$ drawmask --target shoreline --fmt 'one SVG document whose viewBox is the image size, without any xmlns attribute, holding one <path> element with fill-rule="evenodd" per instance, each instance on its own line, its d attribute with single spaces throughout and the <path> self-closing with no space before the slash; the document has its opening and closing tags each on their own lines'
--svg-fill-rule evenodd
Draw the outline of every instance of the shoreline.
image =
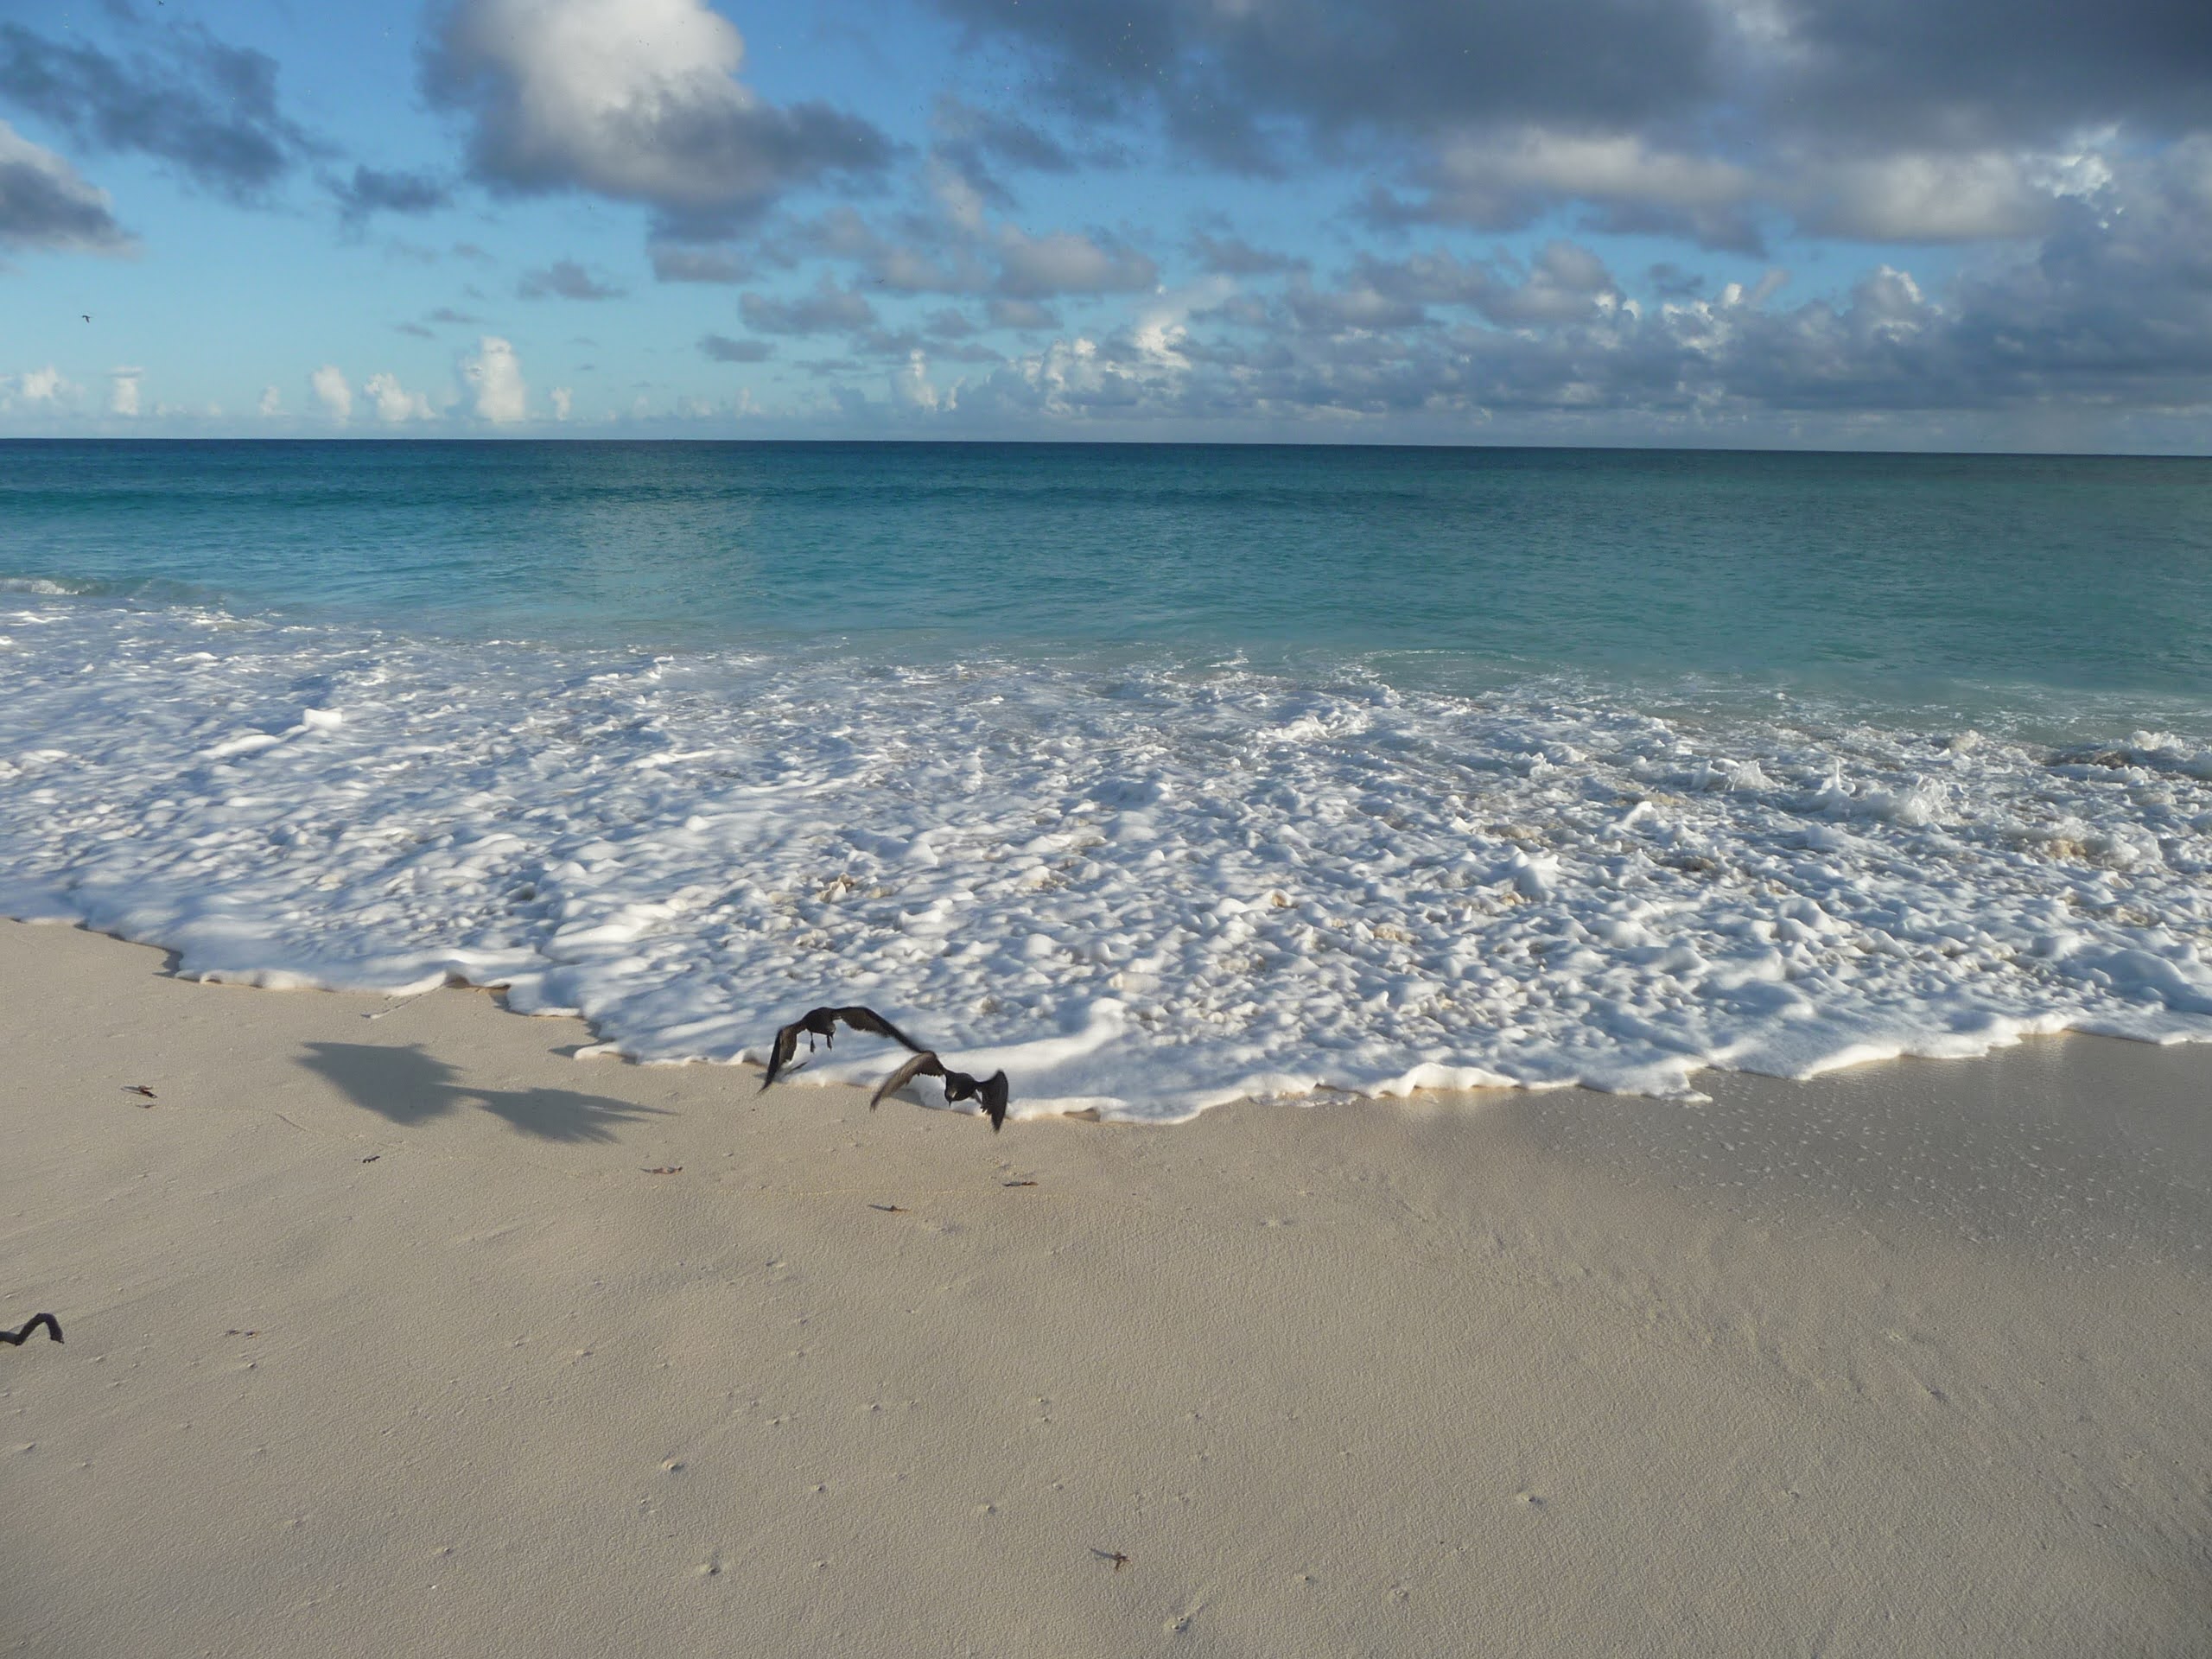
<svg viewBox="0 0 2212 1659">
<path fill-rule="evenodd" d="M 1003 1065 L 1031 1109 L 1113 1101 L 1112 1116 L 1173 1118 L 1239 1096 L 1510 1083 L 1679 1095 L 1713 1063 L 1800 1077 L 1873 1052 L 1959 1055 L 2063 1026 L 2160 1039 L 2212 1033 L 2202 877 L 2212 863 L 2212 749 L 2171 733 L 2137 732 L 2075 753 L 1985 734 L 1936 709 L 1928 725 L 1806 721 L 1782 705 L 1688 724 L 1637 697 L 1525 684 L 1477 697 L 1160 662 L 1115 675 L 991 658 L 897 665 L 846 652 L 613 658 L 405 637 L 321 621 L 280 627 L 54 600 L 8 623 L 0 715 L 0 911 L 73 921 L 178 950 L 193 975 L 394 992 L 461 978 L 505 984 L 518 1011 L 585 1013 L 600 1037 L 639 1059 L 732 1059 L 809 1002 L 862 995 L 988 1071 Z"/>
<path fill-rule="evenodd" d="M 733 1068 L 575 1063 L 582 1021 L 505 1018 L 481 992 L 388 998 L 209 985 L 166 977 L 158 954 L 83 930 L 0 924 L 0 989 L 13 1013 L 0 1323 L 51 1307 L 69 1338 L 0 1352 L 11 1503 L 0 1536 L 8 1651 L 42 1655 L 798 1650 L 1275 1653 L 1689 1650 L 2152 1655 L 2212 1643 L 2212 1050 L 2063 1035 L 1968 1060 L 1878 1062 L 1800 1083 L 1701 1071 L 1706 1103 L 1567 1090 L 1217 1107 L 1172 1128 L 1033 1117 L 1005 1129 L 833 1085 L 757 1087 Z"/>
</svg>

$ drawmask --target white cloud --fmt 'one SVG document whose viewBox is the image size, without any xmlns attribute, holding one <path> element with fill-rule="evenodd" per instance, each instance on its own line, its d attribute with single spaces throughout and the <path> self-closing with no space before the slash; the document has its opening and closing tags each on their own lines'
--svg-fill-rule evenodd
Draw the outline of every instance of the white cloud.
<svg viewBox="0 0 2212 1659">
<path fill-rule="evenodd" d="M 519 422 L 527 418 L 527 389 L 513 346 L 503 337 L 486 335 L 480 338 L 477 353 L 462 357 L 460 368 L 464 381 L 473 388 L 474 411 L 480 418 L 496 424 Z"/>
<path fill-rule="evenodd" d="M 761 207 L 782 188 L 836 170 L 875 171 L 888 162 L 891 146 L 872 125 L 815 104 L 778 109 L 737 80 L 746 51 L 739 30 L 701 0 L 447 0 L 435 16 L 425 59 L 425 85 L 433 100 L 473 115 L 472 163 L 480 178 L 513 190 L 580 189 L 655 204 L 676 217 L 743 214 Z"/>
<path fill-rule="evenodd" d="M 907 362 L 890 375 L 890 391 L 893 401 L 902 407 L 919 412 L 935 411 L 939 406 L 940 394 L 929 380 L 926 354 L 917 348 L 911 353 Z"/>
<path fill-rule="evenodd" d="M 2055 150 L 1909 149 L 1840 158 L 1804 148 L 1770 151 L 1757 167 L 1664 148 L 1633 133 L 1576 134 L 1528 127 L 1511 134 L 1475 133 L 1446 142 L 1421 177 L 1429 195 L 1412 207 L 1380 194 L 1370 202 L 1370 214 L 1383 220 L 1443 219 L 1499 229 L 1526 226 L 1558 201 L 1580 201 L 1596 208 L 1595 229 L 1687 235 L 1708 245 L 1753 251 L 1761 243 L 1757 220 L 1762 212 L 1788 214 L 1807 233 L 1867 241 L 1935 243 L 2025 238 L 2049 232 L 2062 199 L 2091 194 L 2111 181 L 2114 132 L 2100 129 Z"/>
<path fill-rule="evenodd" d="M 259 401 L 258 412 L 263 418 L 275 418 L 282 416 L 283 411 L 281 395 L 277 387 L 272 385 L 264 387 Z"/>
<path fill-rule="evenodd" d="M 947 217 L 957 228 L 971 235 L 981 235 L 985 226 L 985 201 L 973 183 L 954 168 L 934 160 L 928 169 L 929 188 Z"/>
<path fill-rule="evenodd" d="M 1159 276 L 1153 261 L 1137 251 L 1125 247 L 1106 248 L 1088 238 L 1066 232 L 1033 238 L 1009 225 L 1000 231 L 997 251 L 1002 265 L 998 285 L 1001 293 L 1018 298 L 1041 299 L 1061 294 L 1141 291 L 1154 288 Z"/>
<path fill-rule="evenodd" d="M 141 382 L 145 372 L 142 367 L 119 367 L 110 371 L 111 383 L 110 412 L 121 417 L 136 418 L 141 414 Z"/>
<path fill-rule="evenodd" d="M 1685 235 L 1703 245 L 1747 251 L 1760 241 L 1755 215 L 1763 178 L 1735 162 L 1656 146 L 1636 134 L 1560 131 L 1531 125 L 1516 131 L 1466 133 L 1445 141 L 1420 176 L 1427 191 L 1426 200 L 1409 205 L 1379 189 L 1369 199 L 1368 217 L 1387 224 L 1447 220 L 1493 230 L 1528 226 L 1560 200 L 1584 202 L 1595 210 L 1592 227 L 1618 232 Z"/>
<path fill-rule="evenodd" d="M 571 388 L 557 386 L 552 389 L 550 395 L 555 418 L 557 422 L 566 422 L 570 418 L 573 404 L 573 395 Z"/>
<path fill-rule="evenodd" d="M 314 371 L 308 378 L 312 393 L 332 421 L 342 424 L 351 417 L 353 395 L 342 372 L 334 365 L 326 365 Z"/>
<path fill-rule="evenodd" d="M 1187 368 L 1190 365 L 1181 348 L 1188 335 L 1186 321 L 1193 310 L 1208 310 L 1224 304 L 1236 293 L 1236 283 L 1232 278 L 1217 273 L 1171 291 L 1164 291 L 1137 314 L 1131 328 L 1132 342 L 1147 359 L 1173 368 Z"/>
<path fill-rule="evenodd" d="M 1535 188 L 1581 200 L 1656 202 L 1682 209 L 1727 207 L 1750 196 L 1757 181 L 1751 171 L 1728 162 L 1656 149 L 1635 135 L 1576 135 L 1529 129 L 1505 141 L 1463 141 L 1446 147 L 1439 162 L 1440 182 L 1470 192 L 1490 188 Z"/>
<path fill-rule="evenodd" d="M 43 368 L 24 372 L 15 378 L 16 391 L 28 403 L 57 406 L 67 397 L 73 394 L 78 389 L 64 378 L 54 365 L 49 365 Z"/>
<path fill-rule="evenodd" d="M 1808 168 L 1800 182 L 1802 221 L 1816 233 L 1882 242 L 1962 240 L 2024 236 L 2049 225 L 2054 204 L 2050 193 L 2032 188 L 2018 157 L 2007 154 L 1985 153 L 1970 156 L 1901 155 Z"/>
<path fill-rule="evenodd" d="M 365 384 L 364 391 L 374 404 L 378 416 L 387 423 L 401 423 L 410 420 L 429 420 L 435 417 L 426 397 L 420 392 L 410 393 L 404 390 L 395 376 L 389 372 L 379 372 Z"/>
</svg>

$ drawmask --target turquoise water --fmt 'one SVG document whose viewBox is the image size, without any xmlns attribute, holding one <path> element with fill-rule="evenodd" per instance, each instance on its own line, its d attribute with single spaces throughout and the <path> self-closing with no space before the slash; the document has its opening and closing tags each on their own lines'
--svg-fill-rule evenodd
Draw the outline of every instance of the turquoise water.
<svg viewBox="0 0 2212 1659">
<path fill-rule="evenodd" d="M 459 977 L 505 987 L 511 1007 L 583 1016 L 607 1045 L 640 1059 L 742 1059 L 797 1009 L 863 1000 L 1015 1090 L 1015 1109 L 1175 1119 L 1236 1096 L 1524 1083 L 1686 1093 L 1708 1065 L 1800 1076 L 1886 1054 L 1961 1055 L 2062 1028 L 2167 1041 L 2212 1036 L 2212 462 L 1357 449 L 362 442 L 0 445 L 0 913 L 75 921 L 169 949 L 188 975 L 407 993 Z M 873 1082 L 883 1057 L 843 1045 L 809 1075 Z"/>
<path fill-rule="evenodd" d="M 969 653 L 1210 656 L 1274 666 L 1358 662 L 1395 683 L 1463 690 L 1550 673 L 1673 690 L 1813 691 L 1886 711 L 1921 705 L 2195 728 L 2212 701 L 2212 462 L 2188 460 L 1151 446 L 361 442 L 196 444 L 0 442 L 0 577 L 45 579 L 158 603 L 178 598 L 457 636 L 651 647 L 795 647 L 899 658 Z"/>
</svg>

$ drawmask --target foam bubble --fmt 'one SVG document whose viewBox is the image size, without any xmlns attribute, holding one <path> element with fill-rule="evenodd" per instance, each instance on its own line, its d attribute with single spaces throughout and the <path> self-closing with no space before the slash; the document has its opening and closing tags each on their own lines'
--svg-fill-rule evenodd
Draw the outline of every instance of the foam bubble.
<svg viewBox="0 0 2212 1659">
<path fill-rule="evenodd" d="M 1080 670 L 990 660 L 915 668 L 814 656 L 639 656 L 438 642 L 48 597 L 0 661 L 0 909 L 84 923 L 176 950 L 184 973 L 257 983 L 413 992 L 458 977 L 506 986 L 518 1009 L 581 1014 L 612 1051 L 652 1061 L 757 1058 L 773 1026 L 820 1001 L 868 1001 L 971 1070 L 1007 1067 L 1021 1113 L 1077 1109 L 1172 1120 L 1242 1095 L 1516 1084 L 1684 1093 L 1707 1065 L 1802 1077 L 1878 1055 L 1962 1055 L 2063 1027 L 2163 1040 L 2212 1037 L 2212 764 L 2167 734 L 2056 754 L 1993 735 L 1655 716 L 1616 701 L 1534 690 L 1471 698 L 1402 691 L 1349 673 L 1325 685 L 1226 668 Z M 852 1041 L 801 1075 L 873 1081 L 887 1061 Z"/>
</svg>

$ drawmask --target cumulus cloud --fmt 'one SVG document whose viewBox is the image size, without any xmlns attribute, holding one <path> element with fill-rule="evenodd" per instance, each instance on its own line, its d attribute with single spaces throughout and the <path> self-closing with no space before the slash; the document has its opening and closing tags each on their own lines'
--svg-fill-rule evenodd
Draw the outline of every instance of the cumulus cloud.
<svg viewBox="0 0 2212 1659">
<path fill-rule="evenodd" d="M 1544 6 L 1479 7 L 1452 0 L 1139 0 L 1106 10 L 1081 0 L 936 0 L 974 36 L 1029 56 L 1055 102 L 1096 119 L 1154 120 L 1173 146 L 1222 168 L 1280 172 L 1319 161 L 1359 160 L 1378 175 L 1362 216 L 1377 229 L 1444 223 L 1493 231 L 1525 228 L 1566 207 L 1592 231 L 1687 238 L 1707 248 L 1754 255 L 1783 231 L 1887 244 L 2018 240 L 2048 234 L 2101 165 L 2212 130 L 2212 13 L 2174 0 L 2120 0 L 2090 10 L 2051 0 L 1558 0 Z"/>
<path fill-rule="evenodd" d="M 1801 168 L 1775 193 L 1794 198 L 1797 219 L 1808 232 L 1833 237 L 1883 242 L 1936 242 L 2018 238 L 2045 233 L 2056 223 L 2061 201 L 2080 191 L 2063 164 L 2041 156 L 1985 151 L 1965 154 L 1907 154 L 1813 163 Z"/>
<path fill-rule="evenodd" d="M 703 355 L 715 361 L 734 363 L 755 363 L 766 360 L 772 354 L 773 346 L 769 342 L 754 339 L 735 339 L 709 332 L 700 339 L 697 346 Z"/>
<path fill-rule="evenodd" d="M 1231 277 L 1155 298 L 1121 328 L 1048 342 L 979 376 L 936 386 L 938 419 L 1001 433 L 1037 425 L 1256 424 L 1267 429 L 1470 434 L 1500 422 L 1560 440 L 1597 432 L 1644 440 L 1818 431 L 1828 438 L 1912 431 L 1940 436 L 2014 430 L 2003 422 L 2085 435 L 2088 418 L 2202 420 L 2212 413 L 2212 139 L 2190 139 L 2123 163 L 2105 183 L 2056 200 L 2050 233 L 2024 257 L 1977 263 L 1941 286 L 1891 262 L 1833 291 L 1786 304 L 1787 272 L 1714 285 L 1673 266 L 1644 273 L 1649 302 L 1638 302 L 1588 246 L 1558 238 L 1528 257 L 1466 258 L 1438 248 L 1393 258 L 1357 254 L 1327 281 L 1294 271 L 1271 296 L 1234 293 Z"/>
<path fill-rule="evenodd" d="M 1191 237 L 1188 249 L 1203 270 L 1236 277 L 1278 274 L 1305 267 L 1306 261 L 1294 256 L 1257 247 L 1231 234 L 1215 235 L 1201 230 Z"/>
<path fill-rule="evenodd" d="M 791 300 L 781 300 L 749 291 L 741 296 L 740 308 L 747 325 L 759 334 L 790 335 L 814 334 L 867 327 L 876 321 L 874 307 L 858 292 L 842 287 L 825 271 L 811 292 Z"/>
<path fill-rule="evenodd" d="M 756 272 L 753 262 L 729 250 L 657 242 L 649 250 L 656 280 L 662 282 L 735 285 L 751 280 Z"/>
<path fill-rule="evenodd" d="M 564 386 L 555 386 L 549 394 L 556 422 L 565 423 L 570 418 L 573 407 L 573 390 Z"/>
<path fill-rule="evenodd" d="M 88 183 L 62 158 L 21 137 L 10 124 L 0 120 L 0 247 L 117 254 L 130 251 L 135 245 L 112 218 L 109 194 Z"/>
<path fill-rule="evenodd" d="M 1011 222 L 993 223 L 980 198 L 948 188 L 944 174 L 931 175 L 937 213 L 899 215 L 889 234 L 850 207 L 841 207 L 771 241 L 766 251 L 779 263 L 788 264 L 808 255 L 856 264 L 872 285 L 894 294 L 995 295 L 1004 300 L 1037 304 L 1054 297 L 1150 291 L 1159 284 L 1159 269 L 1147 254 L 1113 234 L 1060 230 L 1034 234 Z"/>
<path fill-rule="evenodd" d="M 1514 8 L 1467 6 L 1463 0 L 1136 0 L 1109 9 L 1082 0 L 936 0 L 973 34 L 1029 53 L 1057 100 L 1096 117 L 1155 111 L 1177 143 L 1230 165 L 1281 164 L 1284 137 L 1312 142 L 1361 131 L 1438 135 L 1482 128 L 1650 136 L 1729 105 L 1755 112 L 1773 130 L 1954 149 L 2128 120 L 2170 136 L 2202 127 L 2211 29 L 2201 10 L 2169 0 L 2117 0 L 2092 10 L 2048 0 L 1575 0 Z"/>
<path fill-rule="evenodd" d="M 283 413 L 281 394 L 277 386 L 272 385 L 265 386 L 258 402 L 258 414 L 264 419 L 279 418 Z"/>
<path fill-rule="evenodd" d="M 26 404 L 54 409 L 75 397 L 80 389 L 66 379 L 54 365 L 50 364 L 43 368 L 24 371 L 3 383 Z"/>
<path fill-rule="evenodd" d="M 1697 296 L 1707 286 L 1703 273 L 1689 271 L 1670 261 L 1660 261 L 1648 266 L 1643 280 L 1650 291 L 1663 300 L 1687 300 Z"/>
<path fill-rule="evenodd" d="M 342 424 L 350 419 L 353 405 L 353 392 L 342 371 L 334 365 L 325 365 L 313 371 L 308 378 L 311 394 L 331 421 Z"/>
<path fill-rule="evenodd" d="M 923 413 L 935 411 L 940 405 L 940 393 L 929 379 L 927 355 L 918 347 L 910 351 L 903 365 L 891 376 L 889 388 L 893 403 L 900 407 Z"/>
<path fill-rule="evenodd" d="M 1623 291 L 1602 261 L 1588 249 L 1562 239 L 1546 244 L 1525 267 L 1503 254 L 1486 260 L 1465 261 L 1440 248 L 1395 261 L 1359 255 L 1342 284 L 1323 289 L 1300 272 L 1287 287 L 1282 296 L 1285 311 L 1298 327 L 1308 333 L 1329 334 L 1392 332 L 1431 325 L 1431 307 L 1466 308 L 1491 323 L 1507 327 L 1550 327 L 1591 319 L 1619 308 Z"/>
<path fill-rule="evenodd" d="M 1406 308 L 1442 304 L 1470 307 L 1491 323 L 1507 327 L 1544 327 L 1587 320 L 1617 306 L 1622 295 L 1618 285 L 1597 254 L 1577 244 L 1556 238 L 1544 245 L 1525 268 L 1503 256 L 1483 261 L 1461 261 L 1442 249 L 1391 262 L 1363 255 L 1355 262 L 1355 279 L 1347 291 L 1370 294 Z"/>
<path fill-rule="evenodd" d="M 849 207 L 840 207 L 816 219 L 798 225 L 771 246 L 781 264 L 810 255 L 857 264 L 872 284 L 894 294 L 982 293 L 995 281 L 995 268 L 977 251 L 974 232 L 963 227 L 912 219 L 900 226 L 904 239 L 886 235 Z"/>
<path fill-rule="evenodd" d="M 459 365 L 462 381 L 472 389 L 474 410 L 479 418 L 493 424 L 512 423 L 528 419 L 527 389 L 515 350 L 507 339 L 486 334 L 480 338 L 476 353 L 463 355 Z"/>
<path fill-rule="evenodd" d="M 118 367 L 110 371 L 110 413 L 124 418 L 137 418 L 141 413 L 141 385 L 145 372 L 143 367 Z"/>
<path fill-rule="evenodd" d="M 1001 296 L 990 298 L 986 304 L 986 315 L 992 327 L 1027 332 L 1057 328 L 1060 325 L 1058 315 L 1047 306 L 1031 300 L 1008 298 Z"/>
<path fill-rule="evenodd" d="M 1479 111 L 1486 120 L 1638 121 L 1691 105 L 1716 86 L 1715 28 L 1707 5 L 1687 0 L 1559 0 L 1541 6 L 1473 7 L 1459 0 L 1306 0 L 1296 5 L 1193 0 L 1139 0 L 1107 9 L 1084 0 L 938 0 L 939 7 L 974 31 L 1026 47 L 1040 62 L 1056 100 L 1096 118 L 1156 109 L 1174 141 L 1214 164 L 1245 171 L 1281 171 L 1287 164 L 1281 126 L 1327 141 L 1359 128 L 1439 130 Z"/>
<path fill-rule="evenodd" d="M 322 153 L 325 147 L 280 109 L 275 60 L 257 51 L 226 45 L 196 22 L 178 22 L 162 30 L 150 48 L 117 57 L 81 41 L 54 41 L 18 23 L 0 23 L 0 98 L 37 115 L 91 149 L 146 154 L 162 161 L 202 188 L 237 200 L 258 200 L 301 160 Z"/>
<path fill-rule="evenodd" d="M 435 412 L 424 393 L 405 391 L 396 376 L 387 372 L 373 375 L 365 385 L 364 392 L 372 404 L 378 419 L 389 424 L 398 424 L 411 421 L 426 421 L 435 418 Z"/>
<path fill-rule="evenodd" d="M 601 301 L 622 297 L 627 291 L 594 278 L 581 264 L 564 258 L 543 270 L 525 272 L 518 283 L 517 293 L 523 298 L 563 297 L 574 300 Z"/>
<path fill-rule="evenodd" d="M 1009 226 L 1001 230 L 996 250 L 1001 264 L 997 290 L 1014 299 L 1041 300 L 1064 295 L 1083 295 L 1149 290 L 1158 283 L 1158 269 L 1149 257 L 1126 245 L 1063 232 L 1033 238 Z"/>
<path fill-rule="evenodd" d="M 1562 132 L 1530 127 L 1508 132 L 1457 133 L 1441 140 L 1433 156 L 1415 170 L 1424 194 L 1410 202 L 1379 188 L 1367 202 L 1363 216 L 1375 224 L 1453 223 L 1485 230 L 1510 230 L 1531 225 L 1560 200 L 1588 203 L 1596 212 L 1595 227 L 1618 232 L 1685 235 L 1708 247 L 1756 252 L 1764 244 L 1755 213 L 1762 181 L 1753 171 L 1738 163 L 1661 147 L 1630 132 Z"/>
<path fill-rule="evenodd" d="M 1754 165 L 1657 146 L 1634 134 L 1569 134 L 1526 130 L 1450 137 L 1413 170 L 1418 188 L 1410 195 L 1378 184 L 1371 188 L 1358 213 L 1370 226 L 1388 229 L 1443 223 L 1502 232 L 1530 226 L 1563 202 L 1584 204 L 1587 228 L 1604 232 L 1681 237 L 1713 250 L 1758 254 L 1768 240 L 1762 221 L 1791 221 L 1801 232 L 1828 238 L 1885 243 L 1936 243 L 2016 239 L 2043 234 L 2056 222 L 2060 202 L 2094 190 L 2110 176 L 2110 168 L 2094 149 L 1839 152 L 1825 149 L 1777 147 Z"/>
<path fill-rule="evenodd" d="M 423 215 L 452 205 L 451 187 L 437 176 L 425 172 L 387 171 L 356 165 L 350 178 L 331 177 L 325 182 L 340 208 L 341 218 L 350 224 L 359 224 L 378 212 L 410 215 Z"/>
<path fill-rule="evenodd" d="M 1093 146 L 1080 156 L 1042 127 L 1015 115 L 972 106 L 950 95 L 940 95 L 933 111 L 931 156 L 940 188 L 956 188 L 980 207 L 985 204 L 1004 210 L 1014 207 L 1014 197 L 1003 175 L 1009 172 L 1034 172 L 1065 175 L 1083 167 L 1109 168 L 1127 163 L 1127 153 L 1115 146 Z"/>
<path fill-rule="evenodd" d="M 694 238 L 753 221 L 782 194 L 796 186 L 880 175 L 893 156 L 893 144 L 872 124 L 814 101 L 779 108 L 740 81 L 745 45 L 737 29 L 700 0 L 443 0 L 435 7 L 422 60 L 423 89 L 433 104 L 464 119 L 472 175 L 494 189 L 523 194 L 581 190 L 657 208 L 665 230 Z"/>
<path fill-rule="evenodd" d="M 1764 58 L 1784 72 L 1776 91 L 1790 99 L 1794 120 L 1841 134 L 1878 130 L 1901 145 L 1967 150 L 1993 143 L 2032 147 L 2045 135 L 2122 120 L 2160 137 L 2203 129 L 2209 66 L 2212 66 L 2212 17 L 2187 0 L 2112 0 L 2091 9 L 2050 0 L 1954 0 L 1933 7 L 1909 0 L 1794 0 L 1775 12 Z"/>
</svg>

